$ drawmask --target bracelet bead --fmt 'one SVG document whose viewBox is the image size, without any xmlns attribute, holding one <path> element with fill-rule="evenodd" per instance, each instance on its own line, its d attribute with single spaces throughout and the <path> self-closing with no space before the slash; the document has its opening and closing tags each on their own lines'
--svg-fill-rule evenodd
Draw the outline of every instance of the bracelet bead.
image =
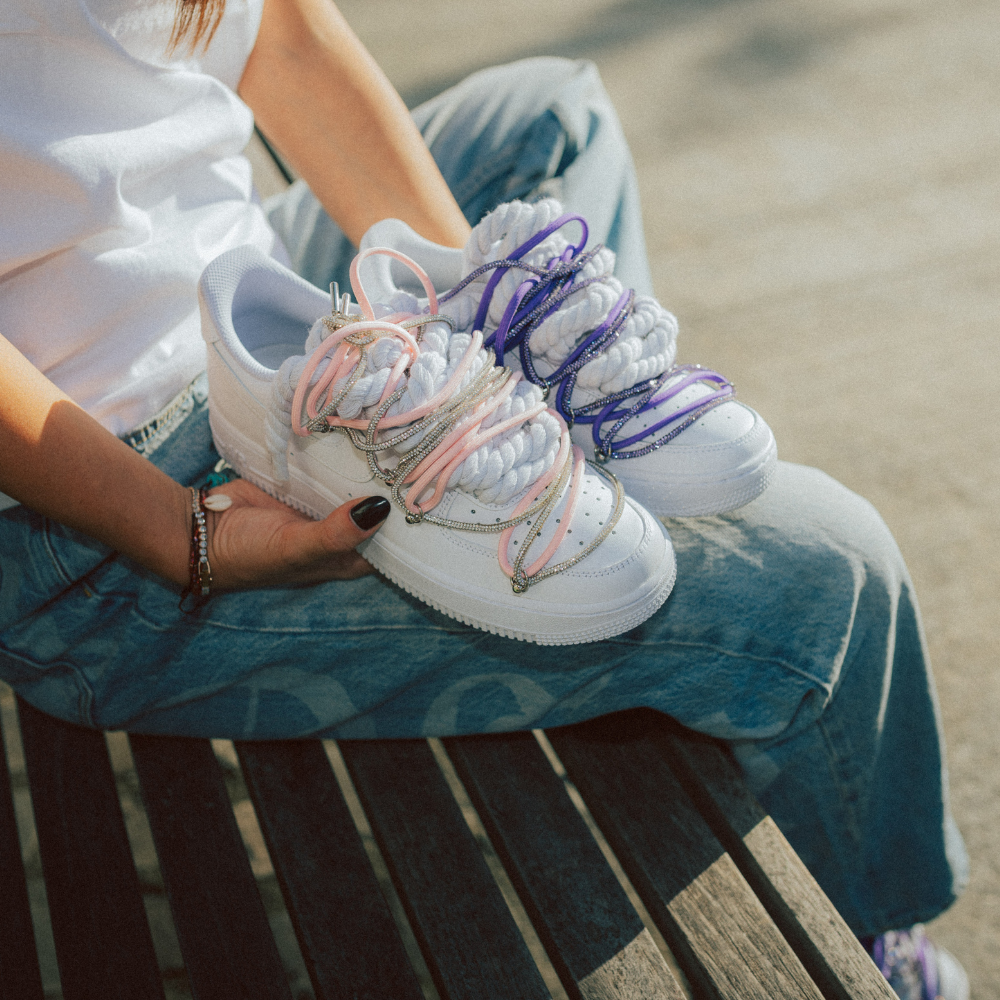
<svg viewBox="0 0 1000 1000">
<path fill-rule="evenodd" d="M 211 568 L 207 555 L 207 527 L 205 499 L 207 495 L 207 487 L 200 490 L 190 487 L 192 515 L 191 543 L 189 561 L 189 583 L 182 593 L 180 604 L 181 610 L 194 610 L 206 601 L 210 594 L 212 582 Z M 194 608 L 184 609 L 184 603 L 189 595 L 194 597 Z"/>
</svg>

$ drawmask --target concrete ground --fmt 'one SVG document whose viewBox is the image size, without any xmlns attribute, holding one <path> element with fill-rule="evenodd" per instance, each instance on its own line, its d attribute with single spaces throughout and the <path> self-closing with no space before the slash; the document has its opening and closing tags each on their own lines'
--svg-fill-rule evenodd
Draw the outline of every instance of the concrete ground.
<svg viewBox="0 0 1000 1000">
<path fill-rule="evenodd" d="M 782 458 L 818 465 L 876 504 L 895 533 L 917 583 L 939 687 L 950 757 L 954 809 L 971 854 L 973 875 L 966 895 L 932 927 L 935 935 L 966 964 L 977 1000 L 1000 997 L 1000 725 L 1000 616 L 996 599 L 1000 503 L 1000 441 L 996 416 L 1000 371 L 996 330 L 1000 291 L 1000 57 L 1000 12 L 994 0 L 831 0 L 823 5 L 794 0 L 473 0 L 343 0 L 340 8 L 411 105 L 485 64 L 549 52 L 595 59 L 620 112 L 638 166 L 655 289 L 681 321 L 680 358 L 718 367 L 736 380 L 741 397 L 760 410 L 774 429 Z"/>
</svg>

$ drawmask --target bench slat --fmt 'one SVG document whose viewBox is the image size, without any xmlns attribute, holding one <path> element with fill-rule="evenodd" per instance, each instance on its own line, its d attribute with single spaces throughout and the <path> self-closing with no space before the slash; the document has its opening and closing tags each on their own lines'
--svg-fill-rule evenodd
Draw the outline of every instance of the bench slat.
<svg viewBox="0 0 1000 1000">
<path fill-rule="evenodd" d="M 385 1000 L 422 1000 L 423 995 L 402 944 L 393 919 L 322 746 L 318 740 L 246 742 L 236 744 L 243 771 L 318 1000 Z"/>
<path fill-rule="evenodd" d="M 103 733 L 50 718 L 19 699 L 19 717 L 64 1000 L 135 1000 L 165 997 Z"/>
<path fill-rule="evenodd" d="M 684 995 L 566 791 L 534 736 L 529 731 L 514 734 L 446 739 L 444 743 L 502 861 L 570 997 L 617 998 L 621 1000 L 681 1000 Z"/>
<path fill-rule="evenodd" d="M 821 994 L 734 864 L 709 829 L 673 775 L 649 730 L 647 717 L 633 713 L 626 713 L 580 725 L 546 731 L 547 735 L 644 902 L 695 987 L 709 997 L 739 1000 L 782 998 L 821 998 Z"/>
<path fill-rule="evenodd" d="M 198 1000 L 291 1000 L 291 993 L 240 835 L 219 765 L 207 740 L 132 734 L 130 743 L 178 936 L 193 991 Z"/>
<path fill-rule="evenodd" d="M 896 995 L 773 821 L 749 791 L 738 767 L 715 741 L 689 733 L 661 716 L 657 722 L 657 733 L 673 770 L 774 920 L 828 1000 L 895 1000 Z"/>
<path fill-rule="evenodd" d="M 38 961 L 26 879 L 21 854 L 11 784 L 3 751 L 3 742 L 0 738 L 0 898 L 3 902 L 0 906 L 0 1000 L 42 1000 L 43 990 Z"/>
<path fill-rule="evenodd" d="M 339 745 L 431 973 L 443 1000 L 503 1000 L 541 1000 L 549 995 L 520 933 L 426 741 L 420 740 L 344 741 Z"/>
</svg>

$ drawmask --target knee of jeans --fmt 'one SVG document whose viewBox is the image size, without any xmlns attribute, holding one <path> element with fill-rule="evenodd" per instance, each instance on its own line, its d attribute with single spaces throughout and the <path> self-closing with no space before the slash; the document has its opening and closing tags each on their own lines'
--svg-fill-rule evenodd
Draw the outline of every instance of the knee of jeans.
<svg viewBox="0 0 1000 1000">
<path fill-rule="evenodd" d="M 901 584 L 909 580 L 908 572 L 897 542 L 878 510 L 866 499 L 837 484 L 850 499 L 845 505 L 849 511 L 848 534 L 843 543 L 849 545 L 860 555 L 870 583 L 874 580 L 882 581 L 891 591 L 898 593 Z"/>
<path fill-rule="evenodd" d="M 534 93 L 538 102 L 536 117 L 550 111 L 557 117 L 567 133 L 570 144 L 581 150 L 589 144 L 602 125 L 612 124 L 618 130 L 617 112 L 602 82 L 597 65 L 588 60 L 571 60 L 559 57 L 536 57 L 511 64 L 516 87 L 523 92 Z"/>
<path fill-rule="evenodd" d="M 556 56 L 534 56 L 483 69 L 472 74 L 458 86 L 471 89 L 482 85 L 491 95 L 506 94 L 509 98 L 537 104 L 540 111 L 550 105 L 555 96 L 571 83 L 583 94 L 590 91 L 607 98 L 596 63 L 585 59 L 573 59 Z"/>
<path fill-rule="evenodd" d="M 602 82 L 596 65 L 590 61 L 543 56 L 485 68 L 475 72 L 452 88 L 422 104 L 413 111 L 413 117 L 433 152 L 443 137 L 445 146 L 452 146 L 455 130 L 461 133 L 463 146 L 469 142 L 469 128 L 490 137 L 491 145 L 512 143 L 547 112 L 554 111 L 572 127 L 573 122 L 585 123 L 583 129 L 573 128 L 574 137 L 585 143 L 592 120 L 612 117 L 617 121 L 615 110 Z"/>
<path fill-rule="evenodd" d="M 801 538 L 808 549 L 818 547 L 849 556 L 851 562 L 864 567 L 866 574 L 892 582 L 894 588 L 909 577 L 898 546 L 881 515 L 870 502 L 818 469 L 779 462 L 774 481 L 762 497 L 744 509 L 746 519 L 763 527 L 782 526 L 783 530 Z"/>
</svg>

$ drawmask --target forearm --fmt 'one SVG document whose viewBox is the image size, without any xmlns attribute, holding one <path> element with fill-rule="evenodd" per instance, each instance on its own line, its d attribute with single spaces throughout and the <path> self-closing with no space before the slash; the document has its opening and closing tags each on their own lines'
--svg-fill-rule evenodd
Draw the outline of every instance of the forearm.
<svg viewBox="0 0 1000 1000">
<path fill-rule="evenodd" d="M 330 0 L 266 0 L 260 32 L 238 90 L 263 128 L 355 245 L 369 226 L 385 217 L 400 217 L 425 237 L 446 245 L 463 246 L 470 229 L 399 96 Z"/>
<path fill-rule="evenodd" d="M 0 335 L 0 490 L 36 511 L 101 540 L 175 583 L 185 583 L 188 576 L 188 540 L 190 536 L 190 493 L 112 435 L 49 381 L 9 342 Z"/>
</svg>

